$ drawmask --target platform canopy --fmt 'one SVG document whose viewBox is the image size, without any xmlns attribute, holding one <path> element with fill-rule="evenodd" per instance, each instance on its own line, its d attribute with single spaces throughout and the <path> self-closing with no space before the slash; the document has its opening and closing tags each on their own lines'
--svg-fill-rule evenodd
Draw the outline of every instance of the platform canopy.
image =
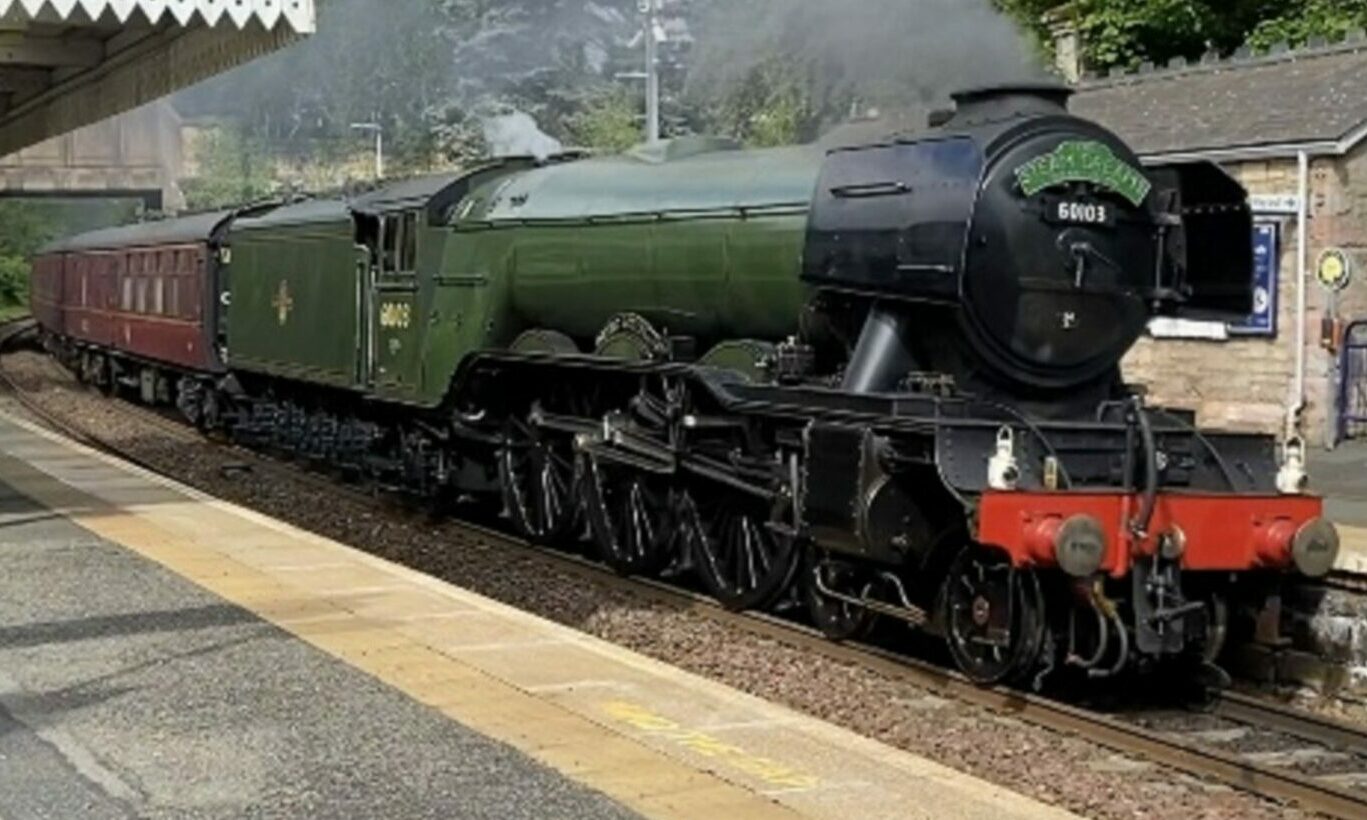
<svg viewBox="0 0 1367 820">
<path fill-rule="evenodd" d="M 0 0 L 0 156 L 139 106 L 283 46 L 315 30 L 315 0 Z"/>
</svg>

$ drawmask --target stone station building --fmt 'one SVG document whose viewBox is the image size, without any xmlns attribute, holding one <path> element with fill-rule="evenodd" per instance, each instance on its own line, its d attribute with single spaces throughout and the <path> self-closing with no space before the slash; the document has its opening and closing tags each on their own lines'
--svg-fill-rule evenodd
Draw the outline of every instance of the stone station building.
<svg viewBox="0 0 1367 820">
<path fill-rule="evenodd" d="M 1202 425 L 1280 433 L 1298 402 L 1298 366 L 1303 366 L 1304 384 L 1300 431 L 1308 444 L 1323 444 L 1335 437 L 1340 377 L 1345 375 L 1367 395 L 1367 373 L 1337 374 L 1342 326 L 1367 316 L 1367 37 L 1356 35 L 1344 42 L 1300 51 L 1277 49 L 1271 54 L 1184 64 L 1081 82 L 1073 106 L 1076 112 L 1104 123 L 1129 142 L 1147 163 L 1211 160 L 1222 165 L 1244 183 L 1252 195 L 1257 223 L 1255 250 L 1262 256 L 1260 313 L 1236 325 L 1160 321 L 1124 363 L 1129 381 L 1148 384 L 1152 401 L 1197 409 Z M 1342 250 L 1352 271 L 1349 283 L 1334 295 L 1316 280 L 1318 260 L 1328 249 Z M 1367 433 L 1359 424 L 1348 432 Z"/>
</svg>

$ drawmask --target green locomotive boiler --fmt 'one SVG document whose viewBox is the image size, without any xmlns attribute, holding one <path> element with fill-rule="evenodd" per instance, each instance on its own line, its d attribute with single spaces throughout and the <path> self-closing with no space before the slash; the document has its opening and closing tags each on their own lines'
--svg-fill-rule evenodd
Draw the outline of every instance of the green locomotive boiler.
<svg viewBox="0 0 1367 820">
<path fill-rule="evenodd" d="M 511 160 L 467 175 L 436 176 L 403 183 L 351 201 L 303 202 L 234 224 L 228 291 L 232 311 L 223 342 L 234 370 L 325 385 L 386 402 L 435 409 L 447 400 L 459 365 L 477 351 L 500 348 L 523 351 L 600 353 L 627 358 L 651 358 L 670 336 L 703 345 L 730 339 L 780 340 L 793 333 L 808 290 L 797 278 L 807 213 L 822 156 L 810 148 L 749 152 L 720 149 L 716 140 L 688 139 L 629 156 L 543 165 Z"/>
</svg>

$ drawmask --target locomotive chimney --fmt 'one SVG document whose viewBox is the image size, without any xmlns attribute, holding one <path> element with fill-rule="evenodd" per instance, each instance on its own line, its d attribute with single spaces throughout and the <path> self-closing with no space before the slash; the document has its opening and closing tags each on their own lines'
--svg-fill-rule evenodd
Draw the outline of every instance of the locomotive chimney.
<svg viewBox="0 0 1367 820">
<path fill-rule="evenodd" d="M 961 91 L 951 95 L 956 107 L 952 122 L 961 126 L 995 121 L 1028 115 L 1066 114 L 1069 99 L 1074 92 L 1069 87 L 1050 83 L 1037 83 L 994 86 Z"/>
</svg>

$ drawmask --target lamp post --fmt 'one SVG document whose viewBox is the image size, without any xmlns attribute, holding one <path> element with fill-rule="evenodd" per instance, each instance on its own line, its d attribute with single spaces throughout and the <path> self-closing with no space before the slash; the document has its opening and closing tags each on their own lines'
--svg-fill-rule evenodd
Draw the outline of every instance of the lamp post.
<svg viewBox="0 0 1367 820">
<path fill-rule="evenodd" d="M 646 82 L 646 128 L 648 145 L 660 142 L 661 130 L 659 61 L 659 46 L 669 39 L 660 18 L 663 7 L 663 0 L 638 0 L 638 10 L 644 16 L 643 29 L 632 41 L 631 48 L 644 42 L 646 71 L 617 74 L 620 79 L 640 79 Z"/>
<path fill-rule="evenodd" d="M 352 123 L 350 127 L 355 130 L 369 132 L 373 132 L 375 140 L 375 177 L 377 181 L 384 179 L 383 136 L 383 128 L 379 123 L 373 122 L 366 123 Z"/>
</svg>

